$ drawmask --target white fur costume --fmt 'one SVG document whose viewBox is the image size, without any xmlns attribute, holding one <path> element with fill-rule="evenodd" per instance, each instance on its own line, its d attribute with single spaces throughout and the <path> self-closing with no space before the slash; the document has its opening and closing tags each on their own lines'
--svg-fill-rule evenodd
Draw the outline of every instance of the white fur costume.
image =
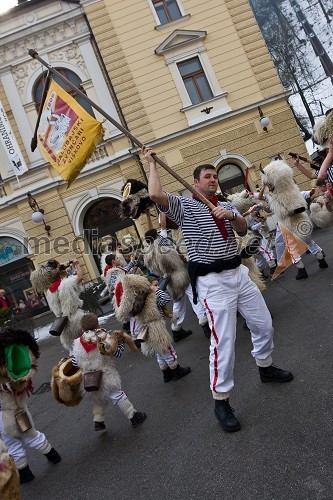
<svg viewBox="0 0 333 500">
<path fill-rule="evenodd" d="M 81 319 L 84 314 L 83 310 L 81 308 L 84 302 L 78 297 L 83 290 L 83 286 L 78 281 L 76 276 L 72 276 L 67 278 L 62 279 L 61 283 L 57 290 L 53 293 L 48 290 L 46 295 L 50 308 L 56 317 L 67 316 L 68 318 L 68 322 L 60 336 L 60 341 L 65 348 L 70 351 L 74 340 L 81 335 Z"/>
<path fill-rule="evenodd" d="M 313 227 L 310 218 L 306 212 L 307 205 L 298 187 L 293 180 L 293 170 L 287 163 L 281 160 L 276 160 L 268 164 L 263 170 L 262 179 L 264 184 L 269 191 L 269 195 L 270 207 L 274 213 L 279 223 L 282 223 L 286 228 L 303 241 L 307 241 L 310 239 Z"/>
<path fill-rule="evenodd" d="M 256 204 L 256 200 L 252 197 L 251 193 L 245 189 L 245 190 L 241 191 L 241 192 L 228 195 L 227 200 L 229 202 L 236 207 L 237 210 L 242 214 L 248 210 L 254 205 Z"/>
<path fill-rule="evenodd" d="M 333 212 L 331 212 L 327 209 L 325 201 L 325 197 L 326 196 L 322 195 L 317 197 L 311 202 L 310 207 L 310 215 L 311 219 L 318 227 L 323 228 L 327 228 L 333 225 Z"/>
<path fill-rule="evenodd" d="M 73 355 L 78 366 L 82 369 L 83 375 L 89 372 L 102 370 L 102 376 L 100 386 L 97 391 L 87 392 L 83 393 L 92 400 L 94 404 L 93 414 L 95 422 L 103 422 L 106 407 L 110 401 L 120 409 L 129 419 L 133 417 L 135 410 L 127 397 L 126 393 L 121 390 L 121 381 L 120 376 L 114 365 L 112 356 L 101 354 L 96 344 L 97 336 L 103 341 L 106 336 L 105 330 L 101 329 L 89 330 L 83 333 L 82 337 L 74 340 L 73 349 Z M 94 346 L 92 349 L 87 351 L 83 344 Z"/>
</svg>

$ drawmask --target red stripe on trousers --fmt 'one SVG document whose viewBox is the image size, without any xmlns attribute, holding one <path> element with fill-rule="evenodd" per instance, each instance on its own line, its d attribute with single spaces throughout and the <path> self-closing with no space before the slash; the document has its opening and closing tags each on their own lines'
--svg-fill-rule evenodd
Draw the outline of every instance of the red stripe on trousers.
<svg viewBox="0 0 333 500">
<path fill-rule="evenodd" d="M 215 393 L 216 391 L 216 386 L 218 378 L 218 354 L 216 346 L 214 349 L 214 360 L 213 362 L 214 370 L 213 389 Z M 211 331 L 217 344 L 219 343 L 219 340 L 216 333 L 214 322 L 214 317 L 213 313 L 209 307 L 206 299 L 204 299 L 204 303 L 207 310 L 209 314 L 211 321 Z"/>
<path fill-rule="evenodd" d="M 168 350 L 170 354 L 173 358 L 175 362 L 176 358 L 174 352 L 174 351 L 171 346 L 168 346 Z"/>
</svg>

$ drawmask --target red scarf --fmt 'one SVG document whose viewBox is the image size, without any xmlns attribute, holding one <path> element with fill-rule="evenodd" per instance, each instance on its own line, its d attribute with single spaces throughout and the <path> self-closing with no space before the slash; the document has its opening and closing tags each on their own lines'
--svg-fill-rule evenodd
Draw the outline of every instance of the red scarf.
<svg viewBox="0 0 333 500">
<path fill-rule="evenodd" d="M 83 347 L 87 353 L 93 350 L 97 347 L 97 342 L 86 342 L 81 336 L 80 338 L 80 342 Z"/>
<path fill-rule="evenodd" d="M 227 240 L 229 236 L 225 223 L 225 219 L 220 219 L 211 214 L 223 238 L 223 239 Z M 216 195 L 211 198 L 207 198 L 209 202 L 211 202 L 215 207 L 218 206 L 218 198 Z M 194 194 L 192 194 L 192 198 L 202 203 L 204 203 Z"/>
<path fill-rule="evenodd" d="M 104 277 L 106 277 L 106 275 L 109 269 L 112 269 L 113 266 L 111 265 L 106 265 L 104 269 Z"/>
<path fill-rule="evenodd" d="M 49 291 L 52 293 L 56 292 L 59 287 L 61 282 L 61 278 L 58 279 L 52 283 L 49 287 Z"/>
</svg>

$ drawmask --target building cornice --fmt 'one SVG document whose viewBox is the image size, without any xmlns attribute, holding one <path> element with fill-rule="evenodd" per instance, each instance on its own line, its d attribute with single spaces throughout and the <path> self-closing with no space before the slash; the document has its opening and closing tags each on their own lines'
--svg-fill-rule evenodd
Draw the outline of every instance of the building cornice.
<svg viewBox="0 0 333 500">
<path fill-rule="evenodd" d="M 30 59 L 27 51 L 31 48 L 43 54 L 51 49 L 54 50 L 66 45 L 70 42 L 75 42 L 82 39 L 88 35 L 88 28 L 84 22 L 82 16 L 75 15 L 69 20 L 61 16 L 57 23 L 49 26 L 38 24 L 33 32 L 28 27 L 18 36 L 19 33 L 14 34 L 13 37 L 3 38 L 0 48 L 0 68 L 3 71 L 15 65 L 16 66 Z M 81 30 L 78 30 L 78 21 L 82 23 Z M 83 26 L 86 26 L 86 30 L 82 30 Z"/>
<path fill-rule="evenodd" d="M 200 130 L 207 127 L 207 126 L 222 122 L 233 117 L 239 116 L 250 111 L 257 110 L 258 106 L 264 106 L 276 102 L 280 100 L 285 100 L 293 93 L 290 91 L 285 91 L 277 95 L 257 102 L 234 111 L 227 112 L 222 115 L 188 127 L 176 132 L 162 137 L 152 141 L 147 142 L 147 144 L 152 147 L 161 144 L 165 143 L 178 138 L 192 133 L 195 131 Z M 130 153 L 136 153 L 140 151 L 140 148 L 136 147 L 130 149 Z"/>
</svg>

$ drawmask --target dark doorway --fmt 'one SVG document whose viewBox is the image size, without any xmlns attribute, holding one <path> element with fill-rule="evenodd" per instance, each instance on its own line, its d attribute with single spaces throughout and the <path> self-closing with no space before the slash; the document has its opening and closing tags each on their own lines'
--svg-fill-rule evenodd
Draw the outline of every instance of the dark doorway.
<svg viewBox="0 0 333 500">
<path fill-rule="evenodd" d="M 133 221 L 130 219 L 121 220 L 118 215 L 118 208 L 121 201 L 111 198 L 103 198 L 92 205 L 87 211 L 84 217 L 83 225 L 85 237 L 87 238 L 90 248 L 97 266 L 100 271 L 100 257 L 105 247 L 114 245 L 117 242 L 122 243 L 130 235 L 135 241 L 140 242 L 140 238 Z"/>
</svg>

